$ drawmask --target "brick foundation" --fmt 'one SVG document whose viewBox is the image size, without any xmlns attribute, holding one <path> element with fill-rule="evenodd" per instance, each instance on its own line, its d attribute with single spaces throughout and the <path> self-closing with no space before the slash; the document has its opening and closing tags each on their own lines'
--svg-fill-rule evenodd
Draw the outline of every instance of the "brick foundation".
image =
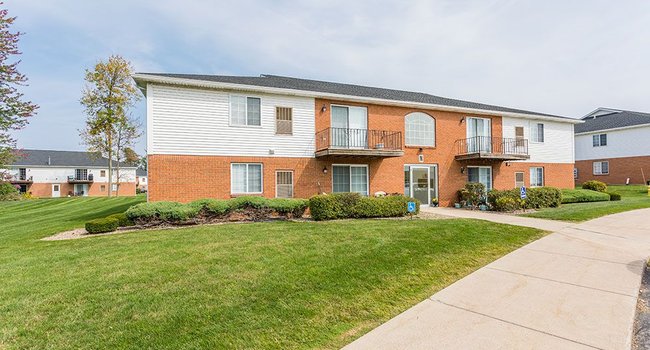
<svg viewBox="0 0 650 350">
<path fill-rule="evenodd" d="M 630 179 L 630 184 L 643 184 L 645 174 L 645 181 L 650 181 L 650 156 L 642 156 L 638 157 L 629 157 L 602 159 L 576 161 L 576 167 L 578 170 L 578 177 L 575 182 L 578 184 L 592 180 L 596 180 L 604 182 L 608 184 L 625 184 L 628 178 Z M 593 175 L 593 161 L 609 161 L 609 175 Z"/>
<path fill-rule="evenodd" d="M 33 183 L 27 187 L 27 192 L 31 192 L 33 196 L 40 198 L 48 198 L 52 196 L 52 185 L 55 183 Z M 108 183 L 95 182 L 88 184 L 88 196 L 95 197 L 108 196 L 108 192 L 109 187 Z M 121 183 L 117 195 L 122 196 L 135 196 L 135 183 L 130 182 L 128 183 Z M 60 185 L 60 189 L 61 197 L 67 197 L 70 193 L 74 193 L 74 184 L 70 184 L 66 182 L 62 182 Z M 116 196 L 115 192 L 111 195 Z M 102 192 L 102 185 L 104 189 Z"/>
</svg>

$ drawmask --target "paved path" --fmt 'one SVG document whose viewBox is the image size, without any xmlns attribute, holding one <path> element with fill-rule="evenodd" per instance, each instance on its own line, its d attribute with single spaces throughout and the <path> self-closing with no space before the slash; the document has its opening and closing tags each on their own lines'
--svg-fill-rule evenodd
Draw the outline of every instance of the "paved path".
<svg viewBox="0 0 650 350">
<path fill-rule="evenodd" d="M 612 215 L 579 224 L 569 224 L 537 219 L 441 208 L 428 209 L 437 214 L 477 218 L 553 230 L 554 233 L 521 248 L 480 269 L 437 293 L 348 345 L 347 349 L 630 349 L 632 326 L 644 262 L 650 254 L 650 208 Z"/>
</svg>

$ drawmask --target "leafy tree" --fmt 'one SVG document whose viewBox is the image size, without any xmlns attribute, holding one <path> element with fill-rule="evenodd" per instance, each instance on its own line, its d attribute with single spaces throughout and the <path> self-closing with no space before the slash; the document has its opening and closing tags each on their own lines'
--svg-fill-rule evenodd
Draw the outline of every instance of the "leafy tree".
<svg viewBox="0 0 650 350">
<path fill-rule="evenodd" d="M 14 157 L 12 150 L 16 145 L 15 141 L 10 134 L 10 131 L 21 129 L 27 125 L 29 117 L 33 116 L 38 106 L 32 102 L 23 100 L 24 94 L 18 91 L 18 87 L 26 85 L 27 80 L 26 76 L 20 73 L 17 68 L 20 60 L 10 60 L 15 56 L 22 54 L 18 49 L 19 37 L 24 33 L 18 32 L 12 32 L 10 28 L 17 17 L 9 17 L 7 9 L 0 9 L 0 168 L 12 161 Z M 5 5 L 1 1 L 0 5 Z"/>
<path fill-rule="evenodd" d="M 132 119 L 128 117 L 128 112 L 141 97 L 131 77 L 133 69 L 130 63 L 119 55 L 113 55 L 106 61 L 101 61 L 96 64 L 93 70 L 86 70 L 85 76 L 86 84 L 80 102 L 84 107 L 87 116 L 85 128 L 80 130 L 80 134 L 89 151 L 98 152 L 108 158 L 108 172 L 109 186 L 108 197 L 112 194 L 113 170 L 114 158 L 121 158 L 120 150 L 140 135 L 135 131 Z"/>
<path fill-rule="evenodd" d="M 124 160 L 125 163 L 130 165 L 139 166 L 140 158 L 141 158 L 132 148 L 128 147 L 126 147 L 123 152 Z"/>
<path fill-rule="evenodd" d="M 118 193 L 119 195 L 119 189 L 122 178 L 120 171 L 120 167 L 122 163 L 129 165 L 135 165 L 133 161 L 138 159 L 138 155 L 134 152 L 132 148 L 136 139 L 141 135 L 139 130 L 140 124 L 134 119 L 130 117 L 120 118 L 116 126 L 115 137 L 115 151 L 117 163 L 116 168 L 116 178 Z"/>
</svg>

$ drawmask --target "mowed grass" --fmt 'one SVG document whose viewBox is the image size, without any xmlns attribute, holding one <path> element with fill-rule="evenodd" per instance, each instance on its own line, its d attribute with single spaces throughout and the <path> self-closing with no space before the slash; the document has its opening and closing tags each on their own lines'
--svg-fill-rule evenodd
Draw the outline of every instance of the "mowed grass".
<svg viewBox="0 0 650 350">
<path fill-rule="evenodd" d="M 85 220 L 121 211 L 142 198 L 41 200 L 0 205 L 0 349 L 122 349 L 339 348 L 432 294 L 489 262 L 543 235 L 543 231 L 471 220 L 373 220 L 325 222 L 288 222 L 218 225 L 169 230 L 144 231 L 65 241 L 39 241 L 43 237 L 82 225 Z"/>
<path fill-rule="evenodd" d="M 621 201 L 612 201 L 581 203 L 564 204 L 558 208 L 546 208 L 532 213 L 522 214 L 524 216 L 556 220 L 577 222 L 584 221 L 611 214 L 637 209 L 650 208 L 650 197 L 648 194 L 647 186 L 637 185 L 632 185 L 628 186 L 622 185 L 609 185 L 607 191 L 618 193 L 622 195 Z"/>
</svg>

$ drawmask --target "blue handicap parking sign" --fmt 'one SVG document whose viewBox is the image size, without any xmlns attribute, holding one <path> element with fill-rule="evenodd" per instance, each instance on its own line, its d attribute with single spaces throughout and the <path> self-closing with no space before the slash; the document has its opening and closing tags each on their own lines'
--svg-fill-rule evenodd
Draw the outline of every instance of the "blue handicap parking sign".
<svg viewBox="0 0 650 350">
<path fill-rule="evenodd" d="M 527 196 L 526 191 L 526 187 L 522 186 L 520 189 L 520 195 L 521 199 L 526 199 Z"/>
<path fill-rule="evenodd" d="M 412 213 L 416 211 L 416 203 L 414 202 L 408 202 L 408 208 L 407 206 L 408 212 Z"/>
</svg>

